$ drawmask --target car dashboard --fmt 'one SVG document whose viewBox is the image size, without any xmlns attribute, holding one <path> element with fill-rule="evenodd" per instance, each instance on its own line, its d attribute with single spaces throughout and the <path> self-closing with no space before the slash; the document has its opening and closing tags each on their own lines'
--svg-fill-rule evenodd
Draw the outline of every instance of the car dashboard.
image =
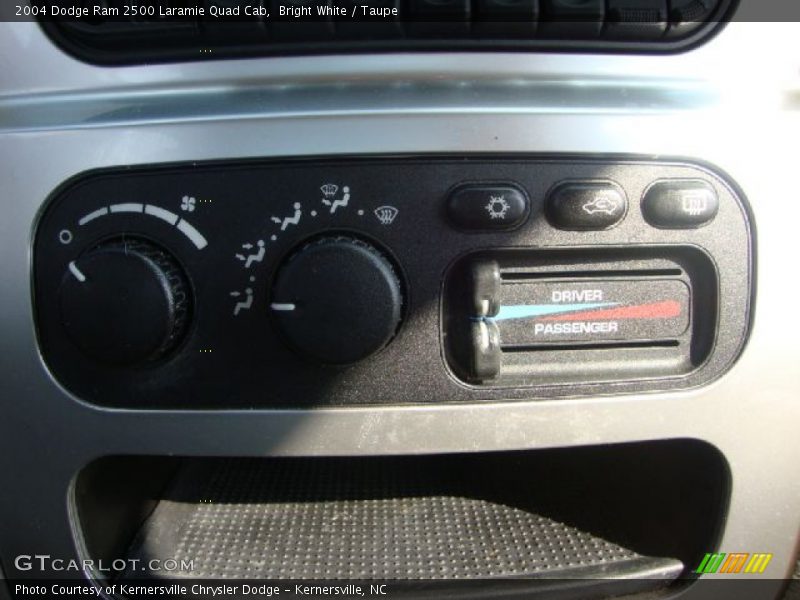
<svg viewBox="0 0 800 600">
<path fill-rule="evenodd" d="M 0 562 L 12 598 L 28 595 L 24 586 L 85 584 L 102 591 L 115 583 L 207 585 L 185 595 L 210 598 L 214 585 L 237 585 L 287 596 L 288 581 L 330 585 L 363 583 L 369 595 L 470 598 L 567 593 L 583 598 L 653 594 L 687 598 L 781 597 L 794 569 L 800 528 L 798 326 L 793 228 L 800 219 L 794 176 L 800 127 L 800 51 L 797 24 L 728 15 L 728 21 L 658 49 L 650 38 L 641 49 L 611 27 L 610 45 L 559 40 L 557 35 L 490 46 L 436 26 L 395 46 L 382 39 L 364 44 L 323 39 L 301 46 L 277 33 L 274 47 L 212 31 L 202 42 L 105 44 L 103 34 L 23 20 L 0 22 L 0 247 L 3 254 L 0 452 Z"/>
</svg>

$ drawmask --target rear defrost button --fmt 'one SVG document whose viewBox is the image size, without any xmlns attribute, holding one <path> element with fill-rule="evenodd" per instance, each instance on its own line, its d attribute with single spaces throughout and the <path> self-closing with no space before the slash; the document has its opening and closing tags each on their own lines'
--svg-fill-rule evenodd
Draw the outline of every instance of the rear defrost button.
<svg viewBox="0 0 800 600">
<path fill-rule="evenodd" d="M 669 229 L 683 229 L 700 227 L 712 221 L 718 212 L 719 203 L 716 191 L 706 182 L 699 180 L 670 180 L 656 182 L 648 189 L 642 201 L 642 212 L 646 220 L 655 227 Z"/>
</svg>

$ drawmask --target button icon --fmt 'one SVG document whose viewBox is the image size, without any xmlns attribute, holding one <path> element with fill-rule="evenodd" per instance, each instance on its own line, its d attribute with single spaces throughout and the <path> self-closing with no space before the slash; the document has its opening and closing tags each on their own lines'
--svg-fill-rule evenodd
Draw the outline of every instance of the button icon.
<svg viewBox="0 0 800 600">
<path fill-rule="evenodd" d="M 713 187 L 705 181 L 699 180 L 664 180 L 656 182 L 649 187 L 642 201 L 642 211 L 646 220 L 655 227 L 667 229 L 683 229 L 700 227 L 712 221 L 718 212 L 719 200 Z"/>
<path fill-rule="evenodd" d="M 273 216 L 271 219 L 274 223 L 281 225 L 281 231 L 285 231 L 290 225 L 299 225 L 302 215 L 302 210 L 300 202 L 295 202 L 293 205 L 294 212 L 292 216 L 281 218 Z"/>
<path fill-rule="evenodd" d="M 258 240 L 255 246 L 250 243 L 245 243 L 241 245 L 242 249 L 247 251 L 249 253 L 245 254 L 239 253 L 235 254 L 236 259 L 245 263 L 243 268 L 249 269 L 253 263 L 259 263 L 263 261 L 265 254 L 265 244 L 264 240 Z M 254 248 L 258 249 L 253 252 Z"/>
<path fill-rule="evenodd" d="M 582 207 L 584 211 L 591 215 L 598 213 L 603 213 L 610 216 L 616 214 L 621 204 L 619 202 L 617 198 L 605 193 L 601 193 L 596 195 L 593 199 L 585 203 Z"/>
<path fill-rule="evenodd" d="M 254 293 L 252 287 L 247 286 L 243 291 L 233 291 L 228 294 L 236 300 L 233 311 L 233 315 L 234 317 L 238 316 L 241 311 L 248 311 L 253 307 Z M 255 277 L 250 275 L 249 280 L 250 284 L 255 282 Z"/>
<path fill-rule="evenodd" d="M 181 200 L 180 209 L 186 212 L 193 212 L 196 207 L 196 198 L 188 195 L 184 195 Z"/>
<path fill-rule="evenodd" d="M 509 204 L 505 199 L 505 195 L 490 195 L 489 201 L 485 207 L 491 219 L 497 219 L 504 220 L 510 208 Z"/>
<path fill-rule="evenodd" d="M 573 182 L 560 184 L 547 198 L 547 213 L 549 221 L 557 228 L 567 230 L 600 230 L 609 228 L 617 224 L 625 215 L 627 208 L 627 200 L 621 189 L 612 182 Z"/>
<path fill-rule="evenodd" d="M 707 210 L 708 202 L 708 197 L 706 193 L 691 190 L 684 193 L 682 200 L 681 207 L 684 213 L 692 216 L 696 216 L 702 214 Z"/>
<path fill-rule="evenodd" d="M 329 199 L 333 198 L 336 194 L 340 186 L 332 183 L 321 185 L 320 189 L 323 194 L 324 198 Z"/>
<path fill-rule="evenodd" d="M 458 229 L 480 231 L 512 229 L 522 223 L 528 215 L 529 205 L 527 196 L 519 189 L 510 185 L 485 186 L 481 185 L 463 185 L 454 190 L 448 197 L 446 210 L 449 219 Z"/>
<path fill-rule="evenodd" d="M 320 189 L 323 195 L 322 203 L 330 208 L 330 213 L 334 214 L 339 207 L 344 208 L 348 206 L 351 195 L 349 186 L 344 186 L 342 189 L 342 198 L 335 198 L 340 187 L 335 184 L 329 183 L 323 185 Z"/>
<path fill-rule="evenodd" d="M 392 206 L 385 205 L 377 208 L 374 211 L 375 216 L 382 225 L 387 226 L 392 224 L 400 211 L 396 207 Z"/>
</svg>

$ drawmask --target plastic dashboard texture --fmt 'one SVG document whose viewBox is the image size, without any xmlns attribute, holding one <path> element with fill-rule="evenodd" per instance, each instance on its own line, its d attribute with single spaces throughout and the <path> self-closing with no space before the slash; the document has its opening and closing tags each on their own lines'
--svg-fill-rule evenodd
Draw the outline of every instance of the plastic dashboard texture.
<svg viewBox="0 0 800 600">
<path fill-rule="evenodd" d="M 35 24 L 0 24 L 0 55 L 6 57 L 0 103 L 0 174 L 5 185 L 0 240 L 2 251 L 0 370 L 4 381 L 0 467 L 7 491 L 1 497 L 0 550 L 6 570 L 17 555 L 35 551 L 66 557 L 77 555 L 70 498 L 74 474 L 97 456 L 140 453 L 203 456 L 414 454 L 578 446 L 652 439 L 697 438 L 718 447 L 731 465 L 733 487 L 727 522 L 719 545 L 720 551 L 767 551 L 775 554 L 764 577 L 784 577 L 793 565 L 800 506 L 794 476 L 800 456 L 797 360 L 796 280 L 792 278 L 800 204 L 788 201 L 796 170 L 798 123 L 796 24 L 732 23 L 711 42 L 687 54 L 666 57 L 470 54 L 327 57 L 104 69 L 74 61 L 52 46 Z M 30 290 L 32 234 L 45 197 L 61 182 L 82 171 L 112 166 L 252 157 L 423 152 L 493 152 L 631 154 L 696 157 L 731 173 L 750 201 L 758 234 L 757 293 L 752 334 L 738 364 L 709 388 L 659 394 L 596 397 L 574 402 L 551 401 L 427 406 L 300 410 L 148 411 L 102 409 L 84 404 L 52 380 L 37 350 Z M 699 592 L 690 587 L 681 596 L 697 599 Z"/>
</svg>

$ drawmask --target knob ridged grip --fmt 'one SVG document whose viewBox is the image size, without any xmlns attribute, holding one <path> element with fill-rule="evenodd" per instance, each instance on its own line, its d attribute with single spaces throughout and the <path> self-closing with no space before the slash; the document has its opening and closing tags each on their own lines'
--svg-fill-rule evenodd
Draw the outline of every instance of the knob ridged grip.
<svg viewBox="0 0 800 600">
<path fill-rule="evenodd" d="M 370 244 L 349 236 L 332 236 L 319 239 L 305 245 L 287 259 L 279 270 L 273 286 L 271 308 L 277 327 L 289 346 L 303 356 L 324 364 L 342 365 L 355 363 L 368 357 L 386 346 L 395 335 L 401 322 L 403 303 L 402 287 L 397 271 L 385 254 Z"/>
<path fill-rule="evenodd" d="M 87 357 L 101 363 L 123 367 L 129 367 L 155 362 L 170 354 L 182 340 L 188 328 L 191 316 L 191 297 L 189 284 L 177 261 L 166 251 L 140 238 L 121 237 L 94 247 L 71 263 L 58 292 L 62 322 L 70 339 Z"/>
</svg>

